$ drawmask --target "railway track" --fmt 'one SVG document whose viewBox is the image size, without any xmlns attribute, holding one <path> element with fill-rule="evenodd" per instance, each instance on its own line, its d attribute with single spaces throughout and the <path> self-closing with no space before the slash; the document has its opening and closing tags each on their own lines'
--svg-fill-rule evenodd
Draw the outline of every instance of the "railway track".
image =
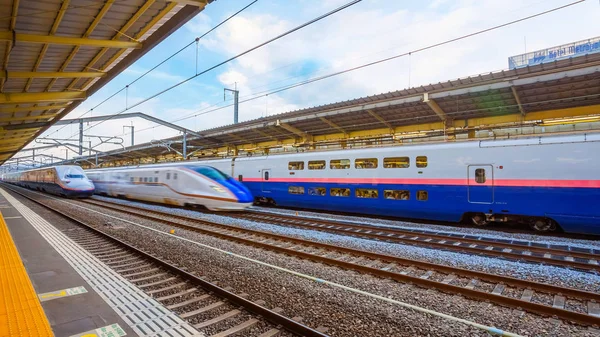
<svg viewBox="0 0 600 337">
<path fill-rule="evenodd" d="M 75 225 L 63 232 L 70 238 L 143 291 L 188 322 L 203 335 L 217 337 L 237 336 L 241 334 L 248 336 L 268 337 L 297 335 L 304 336 L 325 337 L 326 335 L 280 314 L 282 308 L 268 309 L 263 307 L 261 301 L 254 302 L 247 299 L 247 294 L 236 294 L 227 288 L 222 288 L 197 276 L 191 274 L 171 263 L 133 246 L 99 230 L 92 225 L 45 204 L 28 193 L 24 193 L 12 187 L 3 186 L 70 221 Z"/>
<path fill-rule="evenodd" d="M 472 254 L 483 255 L 571 268 L 587 271 L 600 272 L 600 251 L 596 250 L 567 246 L 539 244 L 534 242 L 513 240 L 502 240 L 473 235 L 465 235 L 403 229 L 365 224 L 345 222 L 306 217 L 254 211 L 240 213 L 229 212 L 221 215 L 246 220 L 320 231 L 337 234 L 349 235 L 362 238 L 442 249 Z"/>
<path fill-rule="evenodd" d="M 497 304 L 547 316 L 551 316 L 586 325 L 600 325 L 600 294 L 481 272 L 413 260 L 354 249 L 342 247 L 255 230 L 247 229 L 138 207 L 95 200 L 86 200 L 84 203 L 115 212 L 128 214 L 143 219 L 252 246 L 322 263 L 415 285 L 461 295 L 478 300 L 492 302 Z"/>
</svg>

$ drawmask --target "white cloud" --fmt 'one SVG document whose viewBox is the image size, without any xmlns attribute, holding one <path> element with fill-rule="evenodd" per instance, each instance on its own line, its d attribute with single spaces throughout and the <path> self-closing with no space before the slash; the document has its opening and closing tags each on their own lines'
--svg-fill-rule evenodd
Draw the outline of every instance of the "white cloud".
<svg viewBox="0 0 600 337">
<path fill-rule="evenodd" d="M 435 0 L 425 3 L 411 3 L 392 1 L 367 0 L 250 53 L 217 70 L 216 80 L 228 88 L 236 82 L 242 100 L 263 91 L 410 51 L 565 4 L 559 0 L 524 2 L 517 0 L 461 0 L 457 1 Z M 406 88 L 409 84 L 415 86 L 449 80 L 507 68 L 507 57 L 524 52 L 524 37 L 529 51 L 598 36 L 597 19 L 600 15 L 600 9 L 595 2 L 585 2 L 579 5 L 511 26 L 370 67 L 251 101 L 240 105 L 240 117 L 242 121 L 308 107 Z M 286 8 L 281 6 L 267 7 L 240 14 L 199 42 L 201 47 L 225 59 L 248 49 L 325 12 L 344 4 L 347 0 L 326 0 L 297 13 L 268 12 L 274 8 Z M 135 109 L 170 121 L 232 103 L 223 101 L 223 88 L 199 78 Z M 182 121 L 176 123 L 197 131 L 233 123 L 233 106 Z M 194 37 L 206 32 L 220 19 L 202 13 L 186 26 Z M 173 136 L 178 133 L 162 127 L 136 133 L 136 143 Z M 122 126 L 131 123 L 125 120 L 107 122 L 89 131 L 95 134 L 122 135 Z M 119 95 L 105 104 L 95 114 L 120 112 L 125 106 L 125 96 Z M 151 80 L 165 87 L 182 79 L 165 71 L 154 71 Z M 98 101 L 89 100 L 69 116 L 76 117 Z M 135 102 L 154 93 L 136 92 L 127 101 Z M 150 122 L 134 120 L 136 130 L 152 127 Z M 140 75 L 143 71 L 132 67 L 125 72 Z M 223 6 L 219 1 L 209 6 Z"/>
</svg>

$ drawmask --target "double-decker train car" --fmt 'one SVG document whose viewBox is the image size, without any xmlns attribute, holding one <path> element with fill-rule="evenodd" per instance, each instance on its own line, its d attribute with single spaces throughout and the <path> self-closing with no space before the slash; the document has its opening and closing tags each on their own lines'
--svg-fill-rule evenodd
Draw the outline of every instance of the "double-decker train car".
<svg viewBox="0 0 600 337">
<path fill-rule="evenodd" d="M 130 167 L 88 170 L 86 172 L 95 185 L 97 194 L 181 206 L 203 206 L 210 210 L 242 210 L 252 205 L 253 197 L 249 190 L 242 184 L 220 171 L 210 166 L 193 164 L 161 164 Z"/>
<path fill-rule="evenodd" d="M 600 234 L 600 207 L 596 206 L 600 198 L 600 133 L 507 139 L 406 145 L 401 146 L 299 153 L 205 161 L 210 165 L 229 173 L 250 188 L 257 201 L 281 206 L 454 222 L 465 220 L 480 225 L 496 222 L 515 221 L 528 224 L 538 231 L 548 231 L 561 228 L 566 232 Z"/>
<path fill-rule="evenodd" d="M 94 192 L 94 184 L 89 180 L 81 167 L 74 165 L 62 165 L 56 166 L 2 174 L 2 181 L 31 189 L 66 197 L 82 198 L 91 196 Z"/>
</svg>

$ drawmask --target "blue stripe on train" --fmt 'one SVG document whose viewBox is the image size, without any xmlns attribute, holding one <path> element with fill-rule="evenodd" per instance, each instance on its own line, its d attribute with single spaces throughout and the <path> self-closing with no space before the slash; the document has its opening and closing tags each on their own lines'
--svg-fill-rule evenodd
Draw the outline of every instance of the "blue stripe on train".
<svg viewBox="0 0 600 337">
<path fill-rule="evenodd" d="M 600 197 L 600 189 L 584 188 L 505 187 L 438 185 L 407 185 L 331 184 L 268 182 L 244 182 L 254 196 L 272 198 L 279 206 L 310 208 L 322 210 L 360 213 L 408 218 L 458 222 L 465 212 L 474 212 L 536 216 L 547 216 L 557 221 L 566 232 L 600 234 L 600 208 L 596 205 Z M 384 199 L 384 190 L 410 190 L 410 200 Z M 354 197 L 356 188 L 377 189 L 380 197 L 374 199 Z M 350 188 L 351 192 L 349 197 L 330 196 L 330 188 Z M 326 196 L 308 194 L 309 188 L 327 187 Z M 288 194 L 288 186 L 301 186 L 305 188 L 305 194 Z M 428 201 L 417 200 L 417 191 L 428 191 Z"/>
</svg>

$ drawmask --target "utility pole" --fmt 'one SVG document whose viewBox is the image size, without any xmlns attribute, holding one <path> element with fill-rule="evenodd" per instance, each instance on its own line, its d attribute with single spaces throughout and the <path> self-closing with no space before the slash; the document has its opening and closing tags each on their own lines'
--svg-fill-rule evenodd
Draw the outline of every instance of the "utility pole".
<svg viewBox="0 0 600 337">
<path fill-rule="evenodd" d="M 226 92 L 228 91 L 233 93 L 234 95 L 234 124 L 237 124 L 238 122 L 238 116 L 239 96 L 239 90 L 237 90 L 237 85 L 235 85 L 235 90 L 230 89 L 226 88 L 224 90 L 224 101 L 226 98 Z"/>
<path fill-rule="evenodd" d="M 129 128 L 131 129 L 131 145 L 133 148 L 134 144 L 134 127 L 133 125 L 129 126 L 126 125 L 122 127 L 124 128 L 122 129 Z"/>
<path fill-rule="evenodd" d="M 79 155 L 81 156 L 83 153 L 83 119 L 80 119 L 79 126 Z"/>
</svg>

